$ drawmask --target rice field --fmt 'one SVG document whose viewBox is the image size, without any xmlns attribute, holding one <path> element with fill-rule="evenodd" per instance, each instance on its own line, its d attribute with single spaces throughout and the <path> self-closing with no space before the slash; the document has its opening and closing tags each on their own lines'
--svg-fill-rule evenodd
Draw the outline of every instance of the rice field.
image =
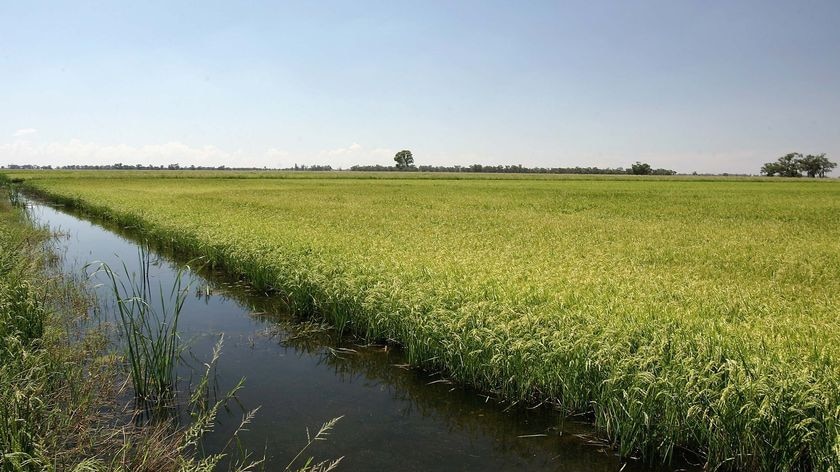
<svg viewBox="0 0 840 472">
<path fill-rule="evenodd" d="M 532 403 L 553 402 L 571 414 L 587 414 L 623 454 L 639 453 L 656 461 L 668 461 L 680 448 L 697 452 L 710 469 L 789 470 L 839 470 L 840 459 L 840 182 L 833 180 L 626 178 L 588 178 L 427 175 L 144 172 L 4 172 L 33 191 L 146 232 L 157 240 L 195 255 L 202 255 L 260 287 L 275 290 L 301 313 L 324 316 L 337 326 L 371 338 L 399 342 L 414 365 L 446 370 L 452 378 L 510 399 Z"/>
</svg>

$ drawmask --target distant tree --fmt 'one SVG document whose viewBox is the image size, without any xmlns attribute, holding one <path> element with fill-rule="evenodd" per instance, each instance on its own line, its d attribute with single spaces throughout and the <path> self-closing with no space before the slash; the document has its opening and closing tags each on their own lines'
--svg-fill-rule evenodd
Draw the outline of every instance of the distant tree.
<svg viewBox="0 0 840 472">
<path fill-rule="evenodd" d="M 771 176 L 777 175 L 784 177 L 801 177 L 800 171 L 801 167 L 800 163 L 803 157 L 801 153 L 796 152 L 787 154 L 779 158 L 776 162 L 772 162 L 764 164 L 761 169 L 761 173 Z"/>
<path fill-rule="evenodd" d="M 638 161 L 631 166 L 630 173 L 634 175 L 649 175 L 652 173 L 652 169 L 650 165 L 646 163 L 638 162 Z"/>
<path fill-rule="evenodd" d="M 396 163 L 396 167 L 399 169 L 405 169 L 414 167 L 414 161 L 413 156 L 410 150 L 403 150 L 396 153 L 394 159 Z"/>
<path fill-rule="evenodd" d="M 800 169 L 809 177 L 813 178 L 817 177 L 824 178 L 826 174 L 836 167 L 836 163 L 830 161 L 825 157 L 825 153 L 814 155 L 808 155 L 799 159 L 798 164 Z"/>
</svg>

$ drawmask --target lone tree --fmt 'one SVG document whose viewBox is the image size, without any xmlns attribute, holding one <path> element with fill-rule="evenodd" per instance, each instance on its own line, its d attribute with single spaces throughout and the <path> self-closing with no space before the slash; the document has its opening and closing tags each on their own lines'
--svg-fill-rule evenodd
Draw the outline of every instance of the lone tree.
<svg viewBox="0 0 840 472">
<path fill-rule="evenodd" d="M 410 150 L 404 150 L 397 152 L 394 158 L 396 165 L 397 169 L 406 169 L 414 167 L 414 161 L 413 156 Z"/>
<path fill-rule="evenodd" d="M 636 175 L 649 175 L 652 173 L 652 169 L 650 165 L 646 163 L 638 162 L 632 164 L 631 169 L 631 174 Z"/>
<path fill-rule="evenodd" d="M 763 165 L 761 169 L 761 173 L 770 176 L 778 175 L 784 177 L 802 177 L 801 172 L 805 172 L 808 177 L 825 177 L 837 164 L 828 160 L 825 156 L 825 153 L 814 155 L 803 156 L 801 153 L 796 152 L 787 154 L 781 157 L 775 162 L 770 162 Z"/>
</svg>

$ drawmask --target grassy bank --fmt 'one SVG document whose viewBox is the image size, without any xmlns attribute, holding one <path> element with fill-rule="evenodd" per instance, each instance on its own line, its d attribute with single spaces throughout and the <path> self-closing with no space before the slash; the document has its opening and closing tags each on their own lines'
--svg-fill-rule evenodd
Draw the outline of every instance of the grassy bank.
<svg viewBox="0 0 840 472">
<path fill-rule="evenodd" d="M 96 454 L 89 448 L 100 441 L 97 433 L 99 393 L 107 394 L 108 379 L 103 382 L 102 373 L 108 364 L 95 362 L 102 349 L 101 338 L 90 335 L 70 349 L 72 319 L 85 313 L 88 304 L 83 294 L 59 279 L 49 277 L 46 272 L 51 254 L 46 245 L 48 233 L 32 228 L 20 210 L 12 207 L 4 189 L 0 188 L 0 453 L 0 470 L 31 470 L 70 469 Z M 57 317 L 55 311 L 64 310 L 66 317 Z"/>
<path fill-rule="evenodd" d="M 445 368 L 454 378 L 513 399 L 550 400 L 575 413 L 588 413 L 624 453 L 637 452 L 667 461 L 680 446 L 705 456 L 710 467 L 763 470 L 836 470 L 840 457 L 840 309 L 836 294 L 840 292 L 840 186 L 837 182 L 791 181 L 636 179 L 417 179 L 289 178 L 228 178 L 224 173 L 165 180 L 154 174 L 121 174 L 119 178 L 103 178 L 103 173 L 13 173 L 35 191 L 126 225 L 136 226 L 158 240 L 212 260 L 260 285 L 281 290 L 301 312 L 321 313 L 340 326 L 371 337 L 399 341 L 414 364 Z"/>
</svg>

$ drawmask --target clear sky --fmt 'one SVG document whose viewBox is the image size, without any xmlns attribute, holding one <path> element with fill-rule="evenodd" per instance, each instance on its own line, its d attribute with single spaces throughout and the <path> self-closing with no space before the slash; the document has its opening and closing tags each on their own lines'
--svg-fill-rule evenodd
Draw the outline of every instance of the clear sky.
<svg viewBox="0 0 840 472">
<path fill-rule="evenodd" d="M 403 2 L 32 2 L 0 0 L 0 164 L 138 163 L 284 167 L 299 164 L 392 164 L 395 151 L 411 149 L 418 164 L 520 164 L 528 166 L 628 166 L 637 159 L 680 171 L 757 173 L 761 164 L 787 152 L 825 153 L 840 161 L 840 1 L 761 1 Z"/>
</svg>

